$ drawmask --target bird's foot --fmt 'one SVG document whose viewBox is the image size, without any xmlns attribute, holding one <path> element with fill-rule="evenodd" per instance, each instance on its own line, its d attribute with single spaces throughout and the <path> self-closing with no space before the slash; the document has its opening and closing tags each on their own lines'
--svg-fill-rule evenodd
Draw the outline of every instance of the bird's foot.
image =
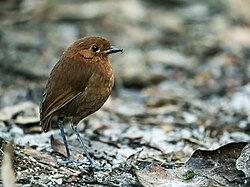
<svg viewBox="0 0 250 187">
<path fill-rule="evenodd" d="M 74 159 L 70 157 L 71 158 L 66 159 L 68 160 L 58 161 L 59 166 L 60 165 L 67 165 L 73 163 L 77 164 L 78 165 L 83 165 L 83 164 L 91 166 L 89 167 L 92 168 L 97 171 L 103 170 L 104 168 L 98 164 L 92 161 L 90 163 L 85 161 L 74 160 Z"/>
<path fill-rule="evenodd" d="M 99 165 L 93 162 L 93 163 L 90 164 L 90 167 L 97 171 L 104 170 L 102 169 L 104 168 Z"/>
<path fill-rule="evenodd" d="M 67 165 L 71 163 L 81 164 L 84 163 L 78 160 L 74 160 L 74 159 L 70 157 L 71 158 L 66 159 L 68 160 L 58 161 L 59 166 L 60 165 Z"/>
</svg>

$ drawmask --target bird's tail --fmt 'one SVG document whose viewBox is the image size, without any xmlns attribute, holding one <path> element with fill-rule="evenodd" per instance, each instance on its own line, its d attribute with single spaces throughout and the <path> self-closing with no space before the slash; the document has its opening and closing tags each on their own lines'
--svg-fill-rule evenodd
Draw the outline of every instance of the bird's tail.
<svg viewBox="0 0 250 187">
<path fill-rule="evenodd" d="M 44 119 L 41 119 L 40 121 L 40 125 L 43 131 L 46 132 L 49 130 L 50 125 L 52 117 L 50 116 Z"/>
</svg>

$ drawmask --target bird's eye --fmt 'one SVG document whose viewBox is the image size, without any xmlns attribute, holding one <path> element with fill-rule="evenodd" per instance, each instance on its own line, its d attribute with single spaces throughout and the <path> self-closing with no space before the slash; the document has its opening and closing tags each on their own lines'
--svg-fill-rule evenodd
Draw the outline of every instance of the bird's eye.
<svg viewBox="0 0 250 187">
<path fill-rule="evenodd" d="M 90 48 L 95 52 L 97 52 L 99 49 L 100 48 L 96 45 L 94 45 Z"/>
</svg>

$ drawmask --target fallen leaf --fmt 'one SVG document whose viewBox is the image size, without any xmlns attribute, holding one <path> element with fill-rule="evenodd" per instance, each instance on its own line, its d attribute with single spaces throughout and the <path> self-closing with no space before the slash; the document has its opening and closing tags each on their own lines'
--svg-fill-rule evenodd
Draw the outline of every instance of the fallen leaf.
<svg viewBox="0 0 250 187">
<path fill-rule="evenodd" d="M 4 153 L 2 163 L 1 171 L 2 183 L 4 187 L 12 187 L 16 186 L 15 184 L 16 178 L 14 173 L 13 164 L 13 147 L 11 143 L 7 144 L 4 150 Z"/>
<path fill-rule="evenodd" d="M 33 122 L 39 122 L 38 107 L 39 109 L 38 105 L 35 104 L 31 102 L 24 102 L 17 105 L 11 106 L 9 106 L 5 107 L 0 110 L 0 121 L 6 121 L 11 120 L 18 117 L 20 113 L 21 114 L 22 113 L 23 118 L 21 119 L 20 117 L 20 122 L 23 123 L 25 122 L 25 120 L 28 122 L 32 121 Z M 25 115 L 28 118 L 26 119 L 25 119 Z"/>
<path fill-rule="evenodd" d="M 224 185 L 229 185 L 226 183 L 230 182 L 234 182 L 241 181 L 245 176 L 245 174 L 241 171 L 236 168 L 236 160 L 240 157 L 242 149 L 248 144 L 245 142 L 239 142 L 237 143 L 230 143 L 223 146 L 215 150 L 196 150 L 191 157 L 185 164 L 185 167 L 189 169 L 195 170 L 195 174 L 202 176 L 207 176 L 206 177 L 219 182 Z"/>
<path fill-rule="evenodd" d="M 240 157 L 237 159 L 236 164 L 237 169 L 243 171 L 248 179 L 250 176 L 250 144 L 248 144 L 242 149 Z"/>
<path fill-rule="evenodd" d="M 230 185 L 249 184 L 249 179 L 245 177 L 244 173 L 236 168 L 236 161 L 239 157 L 245 146 L 246 150 L 245 155 L 249 152 L 249 147 L 246 148 L 247 142 L 240 142 L 238 143 L 230 143 L 219 148 L 211 151 L 207 150 L 196 150 L 191 157 L 184 166 L 178 168 L 170 169 L 166 169 L 154 163 L 147 166 L 143 170 L 137 169 L 134 171 L 135 175 L 142 186 L 148 187 L 152 187 L 156 186 L 158 187 L 181 186 L 225 186 Z M 242 159 L 248 162 L 242 167 L 245 173 L 249 172 L 249 158 L 249 154 Z"/>
<path fill-rule="evenodd" d="M 174 169 L 165 169 L 162 167 L 156 164 L 152 164 L 142 169 L 144 170 L 139 170 L 135 171 L 135 174 L 140 184 L 141 185 L 145 187 L 173 187 L 171 186 L 177 187 L 181 187 L 186 186 L 184 187 L 203 186 L 207 186 L 204 181 L 193 180 L 193 179 L 187 182 L 188 181 L 183 181 L 182 179 L 177 176 Z"/>
<path fill-rule="evenodd" d="M 17 116 L 17 118 L 13 121 L 17 124 L 23 125 L 30 124 L 35 124 L 39 123 L 40 120 L 38 116 Z"/>
<path fill-rule="evenodd" d="M 77 182 L 79 180 L 79 176 L 77 175 L 72 175 L 70 176 L 64 180 L 66 181 L 64 182 L 68 183 Z"/>
<path fill-rule="evenodd" d="M 52 156 L 48 154 L 42 152 L 32 148 L 29 146 L 25 146 L 24 150 L 26 153 L 34 158 L 39 162 L 43 163 L 48 164 L 48 165 L 52 163 L 56 163 L 56 159 Z"/>
<path fill-rule="evenodd" d="M 50 139 L 51 141 L 51 146 L 54 151 L 62 155 L 67 158 L 67 154 L 64 144 L 62 143 L 58 140 L 53 137 L 53 136 L 52 134 Z M 84 160 L 83 156 L 80 154 L 79 154 L 74 150 L 71 151 L 70 149 L 70 151 L 71 155 L 74 160 Z"/>
<path fill-rule="evenodd" d="M 136 166 L 137 158 L 138 160 L 140 153 L 144 150 L 142 149 L 133 154 L 128 157 L 126 161 L 126 166 L 131 167 L 135 167 Z"/>
<path fill-rule="evenodd" d="M 43 132 L 42 131 L 41 127 L 39 126 L 32 126 L 34 127 L 25 128 L 24 130 L 25 134 L 39 133 Z"/>
<path fill-rule="evenodd" d="M 61 154 L 62 155 L 67 158 L 67 155 L 66 150 L 64 144 L 63 144 L 58 140 L 53 137 L 53 136 L 52 134 L 50 138 L 51 142 L 51 146 L 54 151 Z"/>
</svg>

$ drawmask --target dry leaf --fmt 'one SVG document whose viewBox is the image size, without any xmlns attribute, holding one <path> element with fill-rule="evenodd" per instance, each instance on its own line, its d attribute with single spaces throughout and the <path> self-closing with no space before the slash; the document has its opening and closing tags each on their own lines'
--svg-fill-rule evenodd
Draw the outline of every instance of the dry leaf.
<svg viewBox="0 0 250 187">
<path fill-rule="evenodd" d="M 2 179 L 3 187 L 15 187 L 15 183 L 16 179 L 13 168 L 13 147 L 11 143 L 7 144 L 4 150 L 3 161 L 2 159 L 1 175 Z"/>
<path fill-rule="evenodd" d="M 63 143 L 62 143 L 58 140 L 53 137 L 53 135 L 51 135 L 51 146 L 54 151 L 61 154 L 62 155 L 67 158 L 67 155 L 65 147 Z M 70 151 L 71 155 L 74 160 L 84 160 L 83 156 L 75 151 L 76 150 L 72 150 L 72 152 L 70 149 Z"/>
<path fill-rule="evenodd" d="M 184 181 L 176 175 L 175 170 L 171 169 L 165 169 L 160 166 L 156 164 L 152 164 L 141 170 L 137 170 L 135 173 L 138 180 L 140 184 L 141 185 L 145 187 L 184 187 L 203 186 L 204 184 L 204 182 L 200 182 L 196 180 L 193 180 L 189 182 Z"/>
<path fill-rule="evenodd" d="M 38 161 L 42 163 L 48 164 L 48 165 L 52 163 L 56 163 L 56 159 L 52 156 L 42 152 L 34 149 L 28 146 L 25 146 L 25 147 L 24 151 L 29 155 L 36 159 Z"/>
<path fill-rule="evenodd" d="M 245 175 L 244 173 L 236 168 L 236 160 L 240 157 L 242 149 L 247 145 L 247 142 L 238 142 L 236 143 L 230 143 L 223 146 L 215 150 L 196 150 L 191 157 L 186 163 L 185 166 L 186 168 L 195 170 L 195 173 L 200 176 L 205 176 L 210 179 L 214 181 L 216 181 L 222 185 L 227 185 L 235 183 L 240 183 L 244 181 Z"/>
<path fill-rule="evenodd" d="M 240 157 L 237 159 L 236 164 L 237 169 L 243 171 L 248 179 L 250 176 L 250 144 L 247 145 L 242 149 Z"/>
<path fill-rule="evenodd" d="M 12 119 L 16 116 L 17 117 L 19 113 L 25 113 L 27 117 L 27 122 L 39 122 L 38 108 L 40 108 L 37 105 L 31 102 L 24 102 L 17 105 L 4 107 L 4 108 L 0 110 L 0 121 L 7 121 Z M 23 123 L 24 123 L 25 119 L 23 118 L 19 121 Z M 33 118 L 30 118 L 31 117 Z"/>
</svg>

